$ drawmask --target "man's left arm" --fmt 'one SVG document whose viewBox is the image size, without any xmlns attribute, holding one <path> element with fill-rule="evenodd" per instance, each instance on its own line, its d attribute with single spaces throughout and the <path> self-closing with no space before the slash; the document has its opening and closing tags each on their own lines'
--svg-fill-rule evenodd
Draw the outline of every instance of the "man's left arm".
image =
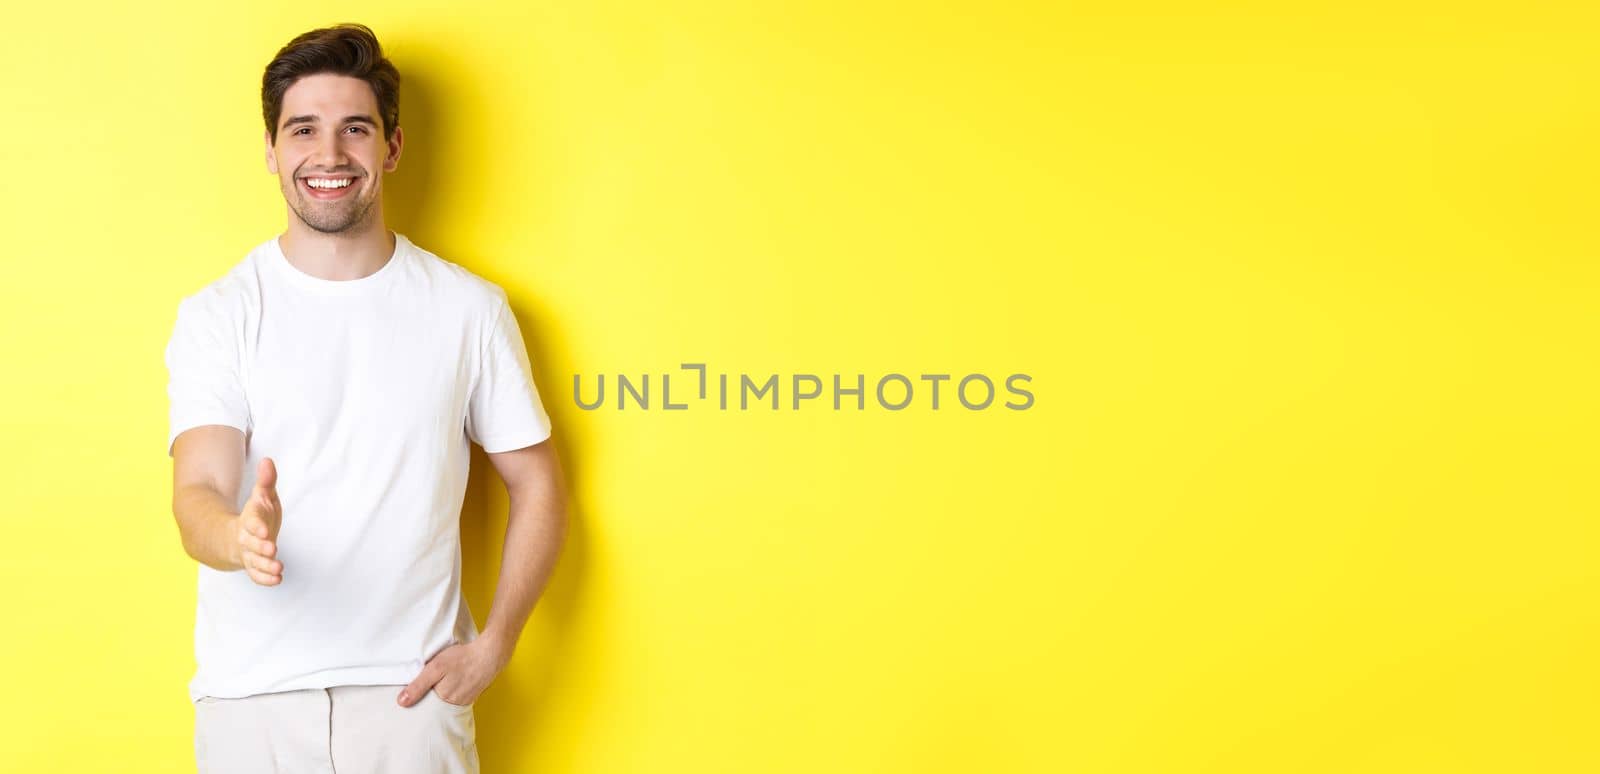
<svg viewBox="0 0 1600 774">
<path fill-rule="evenodd" d="M 491 610 L 481 633 L 472 643 L 452 645 L 436 655 L 401 693 L 397 701 L 403 706 L 411 706 L 431 688 L 449 704 L 470 705 L 509 662 L 524 625 L 552 574 L 567 531 L 567 498 L 561 467 L 551 438 L 537 444 L 512 451 L 487 454 L 508 489 L 510 505 L 501 566 Z"/>
</svg>

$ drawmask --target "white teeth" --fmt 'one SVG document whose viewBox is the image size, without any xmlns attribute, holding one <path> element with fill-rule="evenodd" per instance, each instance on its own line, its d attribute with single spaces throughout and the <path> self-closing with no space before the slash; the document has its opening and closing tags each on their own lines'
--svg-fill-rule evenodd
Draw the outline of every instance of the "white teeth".
<svg viewBox="0 0 1600 774">
<path fill-rule="evenodd" d="M 333 189 L 347 187 L 354 179 L 329 179 L 309 178 L 307 181 L 308 186 L 315 188 Z"/>
</svg>

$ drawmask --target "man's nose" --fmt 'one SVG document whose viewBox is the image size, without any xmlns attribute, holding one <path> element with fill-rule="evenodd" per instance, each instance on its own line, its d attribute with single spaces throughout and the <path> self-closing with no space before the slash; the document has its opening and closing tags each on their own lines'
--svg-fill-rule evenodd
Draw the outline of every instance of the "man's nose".
<svg viewBox="0 0 1600 774">
<path fill-rule="evenodd" d="M 313 160 L 319 166 L 329 169 L 342 167 L 343 151 L 340 139 L 336 134 L 325 134 L 316 144 Z"/>
</svg>

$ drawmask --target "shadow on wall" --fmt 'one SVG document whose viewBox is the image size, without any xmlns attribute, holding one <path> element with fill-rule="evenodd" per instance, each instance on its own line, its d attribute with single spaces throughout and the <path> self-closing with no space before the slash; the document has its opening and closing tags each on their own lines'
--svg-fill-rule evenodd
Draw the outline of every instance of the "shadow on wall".
<svg viewBox="0 0 1600 774">
<path fill-rule="evenodd" d="M 512 297 L 510 302 L 528 348 L 536 386 L 554 425 L 550 443 L 556 444 L 569 496 L 568 529 L 556 568 L 523 632 L 511 663 L 477 701 L 478 745 L 486 760 L 515 761 L 531 729 L 529 719 L 571 714 L 569 706 L 560 713 L 546 713 L 545 703 L 559 680 L 573 671 L 566 668 L 570 637 L 581 611 L 581 588 L 588 555 L 587 530 L 574 494 L 579 477 L 565 424 L 574 419 L 559 399 L 560 380 L 542 372 L 550 346 L 523 299 Z M 386 178 L 383 204 L 386 224 L 425 249 L 490 279 L 447 235 L 478 226 L 473 223 L 440 223 L 429 217 L 429 193 L 448 189 L 452 196 L 476 196 L 480 186 L 463 185 L 467 172 L 441 160 L 449 148 L 505 141 L 501 138 L 468 135 L 486 132 L 484 122 L 458 122 L 434 106 L 447 102 L 440 94 L 475 88 L 475 84 L 434 82 L 421 62 L 440 62 L 440 53 L 424 49 L 424 55 L 396 63 L 402 74 L 401 119 L 406 141 L 396 171 Z M 493 603 L 508 516 L 505 490 L 485 451 L 472 446 L 471 470 L 461 516 L 463 587 L 477 627 L 481 631 Z M 489 202 L 455 202 L 452 211 L 480 212 Z"/>
</svg>

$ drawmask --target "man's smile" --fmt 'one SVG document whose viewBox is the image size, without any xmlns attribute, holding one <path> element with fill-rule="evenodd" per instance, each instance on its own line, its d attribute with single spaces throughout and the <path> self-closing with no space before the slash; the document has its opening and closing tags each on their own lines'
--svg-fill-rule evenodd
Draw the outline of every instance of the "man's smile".
<svg viewBox="0 0 1600 774">
<path fill-rule="evenodd" d="M 332 200 L 344 197 L 356 187 L 356 178 L 349 176 L 333 176 L 329 177 L 315 176 L 310 176 L 297 179 L 297 184 L 309 197 L 320 200 Z"/>
</svg>

